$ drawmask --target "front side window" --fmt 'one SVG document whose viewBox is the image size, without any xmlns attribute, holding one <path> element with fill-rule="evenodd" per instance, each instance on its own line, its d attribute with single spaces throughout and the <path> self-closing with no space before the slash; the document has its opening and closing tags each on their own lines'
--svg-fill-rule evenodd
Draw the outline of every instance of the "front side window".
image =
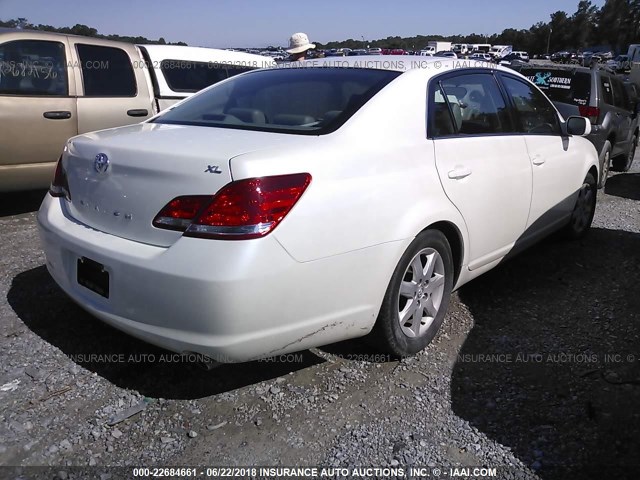
<svg viewBox="0 0 640 480">
<path fill-rule="evenodd" d="M 392 71 L 338 68 L 290 68 L 292 69 L 259 70 L 229 79 L 169 110 L 153 122 L 304 134 L 323 134 L 335 130 L 375 94 L 401 73 Z"/>
<path fill-rule="evenodd" d="M 77 44 L 77 50 L 80 60 L 85 96 L 104 97 L 136 97 L 137 88 L 134 70 L 128 55 L 125 51 L 119 48 L 82 44 Z"/>
<path fill-rule="evenodd" d="M 521 129 L 524 133 L 533 134 L 560 134 L 560 126 L 558 116 L 556 111 L 548 100 L 538 91 L 530 85 L 520 80 L 511 77 L 503 76 L 502 78 L 505 88 L 512 99 L 517 112 Z"/>
<path fill-rule="evenodd" d="M 495 79 L 491 73 L 474 73 L 446 77 L 438 82 L 431 82 L 431 102 L 432 114 L 430 114 L 432 130 L 431 136 L 438 137 L 453 135 L 471 135 L 496 134 L 512 132 L 506 105 Z M 452 121 L 450 125 L 447 119 L 448 115 Z"/>
<path fill-rule="evenodd" d="M 68 96 L 68 84 L 65 49 L 64 45 L 59 42 L 35 40 L 18 40 L 0 44 L 0 94 L 7 95 L 34 96 Z"/>
</svg>

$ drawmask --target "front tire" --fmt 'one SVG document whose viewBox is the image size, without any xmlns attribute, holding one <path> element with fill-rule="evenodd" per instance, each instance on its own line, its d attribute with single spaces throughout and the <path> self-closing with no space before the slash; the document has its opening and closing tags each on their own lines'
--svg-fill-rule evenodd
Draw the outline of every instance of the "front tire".
<svg viewBox="0 0 640 480">
<path fill-rule="evenodd" d="M 597 195 L 597 188 L 596 181 L 593 175 L 588 173 L 578 193 L 578 196 L 569 222 L 565 228 L 563 233 L 570 239 L 578 239 L 584 237 L 590 229 L 595 212 Z"/>
<path fill-rule="evenodd" d="M 453 263 L 450 245 L 443 233 L 436 230 L 427 230 L 420 233 L 410 245 L 400 260 L 389 283 L 372 336 L 380 348 L 394 355 L 402 357 L 414 354 L 424 349 L 434 337 L 442 323 L 449 304 L 453 283 Z"/>
</svg>

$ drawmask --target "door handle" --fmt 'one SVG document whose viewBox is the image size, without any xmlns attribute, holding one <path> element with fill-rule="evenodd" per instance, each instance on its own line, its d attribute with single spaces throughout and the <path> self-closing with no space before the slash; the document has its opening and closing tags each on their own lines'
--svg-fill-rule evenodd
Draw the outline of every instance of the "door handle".
<svg viewBox="0 0 640 480">
<path fill-rule="evenodd" d="M 68 119 L 72 116 L 70 111 L 49 111 L 43 113 L 44 118 L 57 120 L 58 119 Z"/>
<path fill-rule="evenodd" d="M 132 109 L 127 111 L 127 115 L 133 117 L 143 117 L 148 116 L 148 110 L 146 109 Z"/>
<path fill-rule="evenodd" d="M 448 177 L 451 179 L 456 179 L 456 180 L 464 178 L 470 175 L 471 175 L 472 171 L 468 168 L 464 167 L 458 167 L 448 172 Z"/>
<path fill-rule="evenodd" d="M 546 162 L 545 158 L 539 155 L 536 155 L 532 157 L 532 163 L 537 166 L 542 165 Z"/>
</svg>

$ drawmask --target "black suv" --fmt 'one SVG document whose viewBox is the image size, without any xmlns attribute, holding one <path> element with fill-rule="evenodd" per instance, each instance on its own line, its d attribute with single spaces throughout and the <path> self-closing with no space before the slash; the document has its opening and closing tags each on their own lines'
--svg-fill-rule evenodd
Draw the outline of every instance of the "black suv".
<svg viewBox="0 0 640 480">
<path fill-rule="evenodd" d="M 638 141 L 638 100 L 625 85 L 621 78 L 603 69 L 552 65 L 526 65 L 517 70 L 537 85 L 552 101 L 556 107 L 565 118 L 574 115 L 584 116 L 590 119 L 592 126 L 591 132 L 587 137 L 595 146 L 600 158 L 601 173 L 598 186 L 604 187 L 610 168 L 623 172 L 630 168 Z"/>
</svg>

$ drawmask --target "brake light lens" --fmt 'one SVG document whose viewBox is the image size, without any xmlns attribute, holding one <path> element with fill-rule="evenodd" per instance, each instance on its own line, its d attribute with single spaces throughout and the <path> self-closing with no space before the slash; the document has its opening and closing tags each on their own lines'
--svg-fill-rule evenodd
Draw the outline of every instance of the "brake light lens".
<svg viewBox="0 0 640 480">
<path fill-rule="evenodd" d="M 153 225 L 160 228 L 185 231 L 184 235 L 191 237 L 234 240 L 260 238 L 271 232 L 291 210 L 311 182 L 311 175 L 307 173 L 245 179 L 230 183 L 224 187 L 215 196 L 196 196 L 178 197 L 167 204 L 154 219 Z"/>
<path fill-rule="evenodd" d="M 598 107 L 586 106 L 579 106 L 579 110 L 580 116 L 587 117 L 592 124 L 596 124 L 600 115 L 600 110 Z"/>
<path fill-rule="evenodd" d="M 70 201 L 70 192 L 66 173 L 63 167 L 62 162 L 62 157 L 60 157 L 57 163 L 53 181 L 50 186 L 49 192 L 51 196 L 56 197 L 63 197 Z"/>
<path fill-rule="evenodd" d="M 173 230 L 184 231 L 190 225 L 197 215 L 211 200 L 212 196 L 182 196 L 174 199 L 165 206 L 156 216 L 153 221 L 154 227 Z"/>
</svg>

